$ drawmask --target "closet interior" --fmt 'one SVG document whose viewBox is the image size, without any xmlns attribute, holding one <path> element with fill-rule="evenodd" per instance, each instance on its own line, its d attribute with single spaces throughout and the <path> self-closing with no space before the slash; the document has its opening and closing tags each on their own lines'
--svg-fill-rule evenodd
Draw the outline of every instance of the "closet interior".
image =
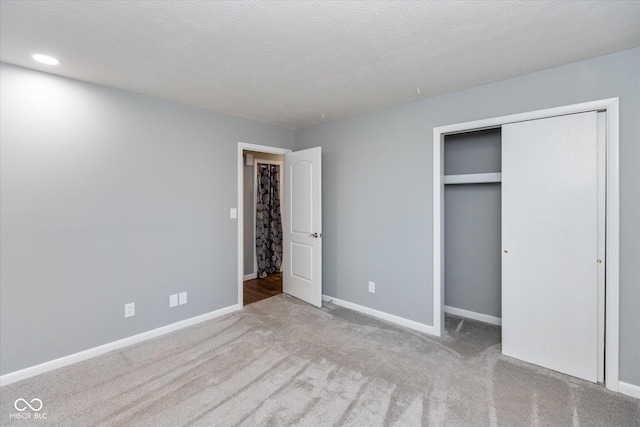
<svg viewBox="0 0 640 427">
<path fill-rule="evenodd" d="M 446 135 L 444 141 L 444 282 L 445 312 L 494 324 L 500 324 L 501 314 L 501 127 L 476 131 Z"/>
</svg>

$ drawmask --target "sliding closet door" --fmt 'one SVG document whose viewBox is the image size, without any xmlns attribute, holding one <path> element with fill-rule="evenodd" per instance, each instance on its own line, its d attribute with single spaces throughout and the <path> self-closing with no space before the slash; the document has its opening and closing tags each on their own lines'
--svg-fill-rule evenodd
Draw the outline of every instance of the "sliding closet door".
<svg viewBox="0 0 640 427">
<path fill-rule="evenodd" d="M 594 382 L 597 378 L 597 283 L 598 274 L 597 120 L 595 111 L 505 125 L 502 129 L 502 354 Z"/>
</svg>

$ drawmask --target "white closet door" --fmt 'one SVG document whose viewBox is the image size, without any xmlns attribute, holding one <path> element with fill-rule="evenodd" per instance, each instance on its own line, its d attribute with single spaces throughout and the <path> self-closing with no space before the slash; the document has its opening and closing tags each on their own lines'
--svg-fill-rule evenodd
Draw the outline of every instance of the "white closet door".
<svg viewBox="0 0 640 427">
<path fill-rule="evenodd" d="M 595 111 L 505 125 L 502 129 L 502 350 L 505 355 L 594 382 L 597 378 L 597 281 L 598 275 L 597 120 Z"/>
</svg>

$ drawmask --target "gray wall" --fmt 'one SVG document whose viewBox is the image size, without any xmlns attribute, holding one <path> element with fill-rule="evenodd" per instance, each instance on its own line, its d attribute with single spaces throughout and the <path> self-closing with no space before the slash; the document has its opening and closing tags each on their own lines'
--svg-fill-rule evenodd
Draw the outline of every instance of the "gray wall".
<svg viewBox="0 0 640 427">
<path fill-rule="evenodd" d="M 445 185 L 444 196 L 444 215 L 445 305 L 501 318 L 501 186 L 498 182 L 466 185 Z M 501 128 L 492 129 L 445 136 L 444 149 L 444 175 L 496 172 L 501 172 Z"/>
<path fill-rule="evenodd" d="M 640 385 L 640 261 L 640 199 L 639 195 L 640 169 L 640 48 L 621 52 L 416 102 L 376 111 L 351 118 L 300 129 L 295 132 L 296 149 L 323 146 L 323 292 L 328 295 L 427 324 L 433 324 L 432 301 L 432 133 L 433 127 L 613 97 L 620 97 L 621 276 L 620 281 L 620 380 Z M 376 294 L 367 293 L 367 280 L 376 280 Z"/>
<path fill-rule="evenodd" d="M 243 223 L 244 233 L 243 237 L 244 263 L 243 270 L 245 275 L 254 274 L 255 272 L 254 264 L 255 254 L 255 212 L 253 208 L 255 200 L 255 166 L 247 166 L 245 161 L 243 172 L 243 179 L 244 193 L 243 197 L 244 213 Z M 245 151 L 245 153 L 251 153 L 255 159 L 281 161 L 283 161 L 283 156 L 274 154 Z"/>
<path fill-rule="evenodd" d="M 237 205 L 237 145 L 238 141 L 291 148 L 294 131 L 238 118 L 12 66 L 0 64 L 1 211 L 0 372 L 4 374 L 228 306 L 237 304 L 237 221 L 229 219 L 229 209 Z M 188 304 L 169 309 L 168 295 L 183 291 L 189 292 Z M 136 317 L 124 319 L 124 303 L 136 302 Z"/>
</svg>

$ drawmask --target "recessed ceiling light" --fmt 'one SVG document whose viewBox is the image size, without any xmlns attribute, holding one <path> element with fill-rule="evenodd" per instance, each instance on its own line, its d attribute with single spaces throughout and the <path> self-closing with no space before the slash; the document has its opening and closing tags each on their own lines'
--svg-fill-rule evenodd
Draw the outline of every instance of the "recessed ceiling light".
<svg viewBox="0 0 640 427">
<path fill-rule="evenodd" d="M 59 64 L 59 60 L 50 56 L 41 54 L 36 54 L 32 55 L 32 58 L 37 61 L 48 65 L 57 65 Z"/>
</svg>

